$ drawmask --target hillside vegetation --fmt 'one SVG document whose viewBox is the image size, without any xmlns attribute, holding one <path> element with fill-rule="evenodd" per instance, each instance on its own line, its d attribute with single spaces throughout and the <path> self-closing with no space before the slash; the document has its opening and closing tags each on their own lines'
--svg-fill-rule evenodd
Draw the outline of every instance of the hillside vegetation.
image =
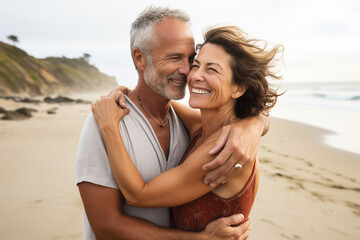
<svg viewBox="0 0 360 240">
<path fill-rule="evenodd" d="M 94 90 L 109 89 L 116 86 L 115 78 L 100 72 L 95 66 L 91 65 L 83 58 L 70 59 L 65 57 L 50 57 L 43 59 L 38 59 L 29 55 L 24 51 L 16 47 L 0 42 L 0 95 L 16 93 L 27 93 L 33 95 L 38 95 L 58 93 L 92 91 Z"/>
</svg>

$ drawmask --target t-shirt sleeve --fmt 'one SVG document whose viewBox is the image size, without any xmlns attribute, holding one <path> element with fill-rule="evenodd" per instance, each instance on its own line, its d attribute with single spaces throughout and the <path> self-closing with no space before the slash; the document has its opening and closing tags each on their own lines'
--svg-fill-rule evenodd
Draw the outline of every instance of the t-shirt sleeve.
<svg viewBox="0 0 360 240">
<path fill-rule="evenodd" d="M 107 154 L 105 145 L 99 128 L 91 112 L 85 123 L 81 133 L 78 145 L 78 150 L 76 160 L 76 184 L 78 184 L 85 181 L 104 186 L 118 189 L 118 186 L 114 177 L 112 173 Z"/>
</svg>

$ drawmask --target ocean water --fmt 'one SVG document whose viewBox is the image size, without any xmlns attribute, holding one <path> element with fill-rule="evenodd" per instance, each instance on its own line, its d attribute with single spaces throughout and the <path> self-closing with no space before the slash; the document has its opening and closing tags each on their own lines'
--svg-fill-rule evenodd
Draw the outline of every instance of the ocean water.
<svg viewBox="0 0 360 240">
<path fill-rule="evenodd" d="M 318 82 L 316 83 L 295 83 L 287 84 L 285 83 L 281 86 L 280 91 L 286 89 L 286 93 L 278 99 L 277 105 L 274 108 L 271 113 L 272 116 L 308 124 L 328 130 L 332 132 L 324 137 L 324 142 L 334 147 L 355 153 L 360 154 L 360 82 L 340 82 L 334 83 Z"/>
</svg>

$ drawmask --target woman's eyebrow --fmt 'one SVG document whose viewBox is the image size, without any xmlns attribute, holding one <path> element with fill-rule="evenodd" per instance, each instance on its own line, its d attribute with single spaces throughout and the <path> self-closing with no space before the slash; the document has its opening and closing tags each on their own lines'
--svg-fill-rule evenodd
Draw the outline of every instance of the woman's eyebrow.
<svg viewBox="0 0 360 240">
<path fill-rule="evenodd" d="M 214 63 L 210 62 L 206 64 L 207 66 L 216 65 L 217 66 L 221 69 L 223 69 L 223 68 L 220 64 L 216 63 Z"/>
<path fill-rule="evenodd" d="M 218 66 L 222 71 L 223 69 L 223 68 L 220 64 L 211 62 L 205 64 L 208 66 L 214 65 Z M 194 62 L 198 64 L 201 64 L 199 60 L 195 59 L 194 59 L 193 63 Z"/>
</svg>

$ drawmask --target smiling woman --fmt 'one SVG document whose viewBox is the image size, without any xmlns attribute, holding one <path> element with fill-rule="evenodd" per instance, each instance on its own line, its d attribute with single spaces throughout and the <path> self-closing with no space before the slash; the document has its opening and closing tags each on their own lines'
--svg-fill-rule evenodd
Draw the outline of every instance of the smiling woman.
<svg viewBox="0 0 360 240">
<path fill-rule="evenodd" d="M 232 73 L 230 65 L 231 57 L 222 47 L 211 43 L 209 43 L 204 45 L 202 49 L 192 65 L 191 70 L 188 76 L 188 82 L 190 93 L 189 105 L 193 108 L 198 108 L 203 110 L 208 109 L 216 109 L 221 112 L 232 112 L 235 99 L 243 94 L 245 87 L 233 83 L 232 78 Z M 234 94 L 233 98 L 229 98 L 229 94 Z M 230 101 L 233 104 L 226 104 Z"/>
<path fill-rule="evenodd" d="M 212 59 L 216 59 L 218 62 L 206 62 L 207 73 L 214 73 L 208 75 L 216 75 L 220 81 L 229 77 L 232 84 L 238 87 L 240 91 L 244 91 L 240 99 L 239 95 L 233 96 L 236 101 L 236 117 L 243 118 L 249 116 L 255 116 L 261 112 L 267 115 L 269 110 L 275 105 L 278 95 L 275 90 L 270 88 L 266 78 L 280 79 L 282 77 L 277 75 L 270 69 L 275 67 L 275 58 L 280 55 L 277 60 L 281 59 L 283 49 L 283 45 L 277 45 L 268 51 L 266 49 L 266 42 L 254 39 L 247 39 L 247 34 L 237 27 L 233 26 L 213 28 L 207 32 L 204 37 L 204 43 L 197 46 L 198 50 L 210 45 L 215 45 L 222 49 L 212 53 L 214 55 Z M 229 71 L 223 67 L 230 67 L 231 76 L 224 76 L 224 72 Z M 196 70 L 198 66 L 196 63 L 194 66 Z M 226 58 L 226 53 L 231 58 Z M 258 46 L 264 46 L 263 48 Z"/>
</svg>

